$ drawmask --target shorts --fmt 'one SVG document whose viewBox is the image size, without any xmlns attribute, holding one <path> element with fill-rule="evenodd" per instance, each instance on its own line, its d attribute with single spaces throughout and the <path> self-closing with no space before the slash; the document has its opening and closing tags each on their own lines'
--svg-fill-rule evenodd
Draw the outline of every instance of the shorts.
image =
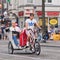
<svg viewBox="0 0 60 60">
<path fill-rule="evenodd" d="M 26 30 L 26 35 L 29 36 L 35 37 L 34 32 L 31 30 Z"/>
</svg>

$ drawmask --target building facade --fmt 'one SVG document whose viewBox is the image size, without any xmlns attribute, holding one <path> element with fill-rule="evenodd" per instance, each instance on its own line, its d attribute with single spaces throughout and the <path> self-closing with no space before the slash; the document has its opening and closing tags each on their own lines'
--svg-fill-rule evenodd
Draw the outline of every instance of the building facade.
<svg viewBox="0 0 60 60">
<path fill-rule="evenodd" d="M 24 21 L 27 19 L 25 18 L 28 18 L 30 13 L 34 13 L 35 15 L 35 17 L 41 27 L 42 25 L 42 0 L 13 0 L 15 1 L 11 0 L 10 4 L 11 2 L 11 5 L 9 5 L 9 10 L 15 13 L 19 16 L 19 21 L 21 22 L 19 22 L 21 27 L 25 26 L 24 25 Z M 45 0 L 45 15 L 46 19 L 45 17 L 46 23 L 46 24 L 49 28 L 49 26 L 53 26 L 55 28 L 60 28 L 60 0 Z"/>
<path fill-rule="evenodd" d="M 6 7 L 5 8 L 6 2 L 6 0 L 0 0 L 0 15 L 3 14 L 4 11 Z"/>
</svg>

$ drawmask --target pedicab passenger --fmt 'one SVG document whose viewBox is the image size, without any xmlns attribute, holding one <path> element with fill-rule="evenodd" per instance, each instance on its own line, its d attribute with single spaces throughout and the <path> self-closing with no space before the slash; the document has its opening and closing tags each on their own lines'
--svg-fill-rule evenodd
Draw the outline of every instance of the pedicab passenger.
<svg viewBox="0 0 60 60">
<path fill-rule="evenodd" d="M 15 22 L 12 22 L 12 26 L 10 27 L 10 31 L 12 31 L 12 37 L 16 46 L 19 46 L 19 43 L 17 39 L 17 34 L 19 37 L 19 35 L 21 31 L 19 27 L 17 26 Z"/>
</svg>

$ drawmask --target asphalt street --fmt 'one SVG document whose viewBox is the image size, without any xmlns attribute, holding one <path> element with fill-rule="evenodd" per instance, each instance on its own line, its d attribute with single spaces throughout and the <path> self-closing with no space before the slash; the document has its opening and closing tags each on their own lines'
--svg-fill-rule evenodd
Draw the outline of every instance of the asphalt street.
<svg viewBox="0 0 60 60">
<path fill-rule="evenodd" d="M 45 46 L 41 46 L 41 54 L 38 56 L 34 54 L 28 53 L 26 53 L 23 51 L 18 50 L 20 51 L 16 50 L 18 51 L 14 51 L 14 54 L 8 54 L 8 40 L 0 40 L 0 60 L 60 60 L 60 48 L 58 47 L 54 47 L 50 46 L 52 47 L 47 46 L 49 47 Z M 48 43 L 51 44 L 51 43 L 52 42 Z M 47 44 L 46 42 L 45 44 Z M 54 42 L 53 43 L 54 45 Z M 41 44 L 42 44 L 42 43 L 41 42 Z"/>
</svg>

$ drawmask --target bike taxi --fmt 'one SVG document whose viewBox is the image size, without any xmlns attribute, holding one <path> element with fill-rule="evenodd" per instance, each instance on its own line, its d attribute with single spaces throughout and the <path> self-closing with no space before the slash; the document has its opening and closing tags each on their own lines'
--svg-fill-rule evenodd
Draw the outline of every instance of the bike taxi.
<svg viewBox="0 0 60 60">
<path fill-rule="evenodd" d="M 32 33 L 31 34 L 30 42 L 29 43 L 29 47 L 26 46 L 27 40 L 26 30 L 22 31 L 19 35 L 19 39 L 18 37 L 17 40 L 19 45 L 17 46 L 14 41 L 12 35 L 13 37 L 13 33 L 14 32 L 10 31 L 8 36 L 9 40 L 8 47 L 8 52 L 9 54 L 13 54 L 14 52 L 14 50 L 24 50 L 25 48 L 25 53 L 28 48 L 30 52 L 31 50 L 31 53 L 36 53 L 34 54 L 39 55 L 41 51 L 39 40 L 37 38 L 35 39 L 32 35 L 32 34 L 36 35 L 34 34 L 36 33 L 31 31 L 33 30 L 29 29 Z M 36 30 L 36 32 L 37 32 L 37 31 Z"/>
</svg>

